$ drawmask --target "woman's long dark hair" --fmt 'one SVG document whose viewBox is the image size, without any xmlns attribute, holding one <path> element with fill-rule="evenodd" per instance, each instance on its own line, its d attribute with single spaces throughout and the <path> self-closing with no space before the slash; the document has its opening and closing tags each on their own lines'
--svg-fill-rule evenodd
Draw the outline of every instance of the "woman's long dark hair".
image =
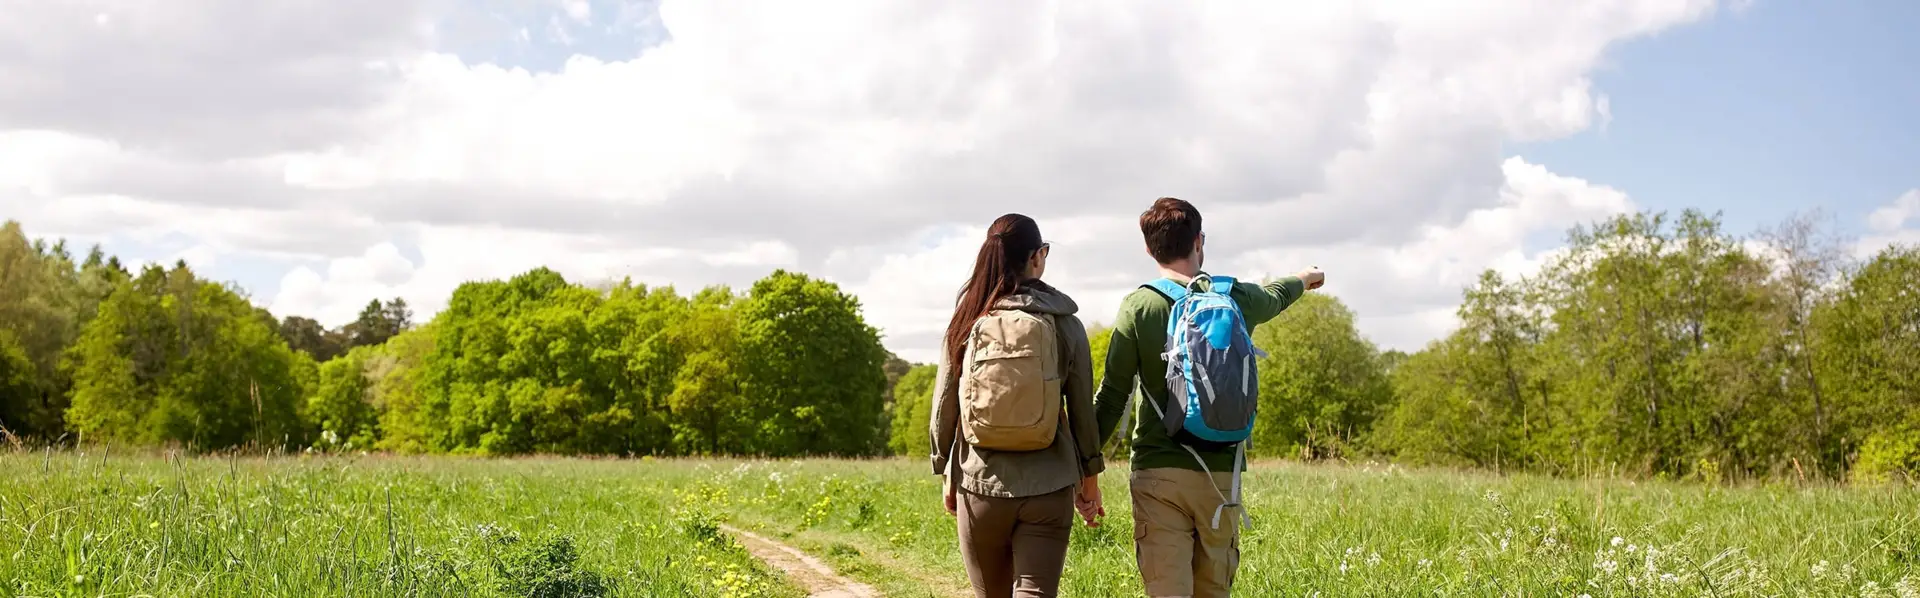
<svg viewBox="0 0 1920 598">
<path fill-rule="evenodd" d="M 964 346 L 975 322 L 1001 299 L 1014 293 L 1024 281 L 1026 267 L 1033 254 L 1041 249 L 1043 240 L 1036 222 L 1025 215 L 1008 214 L 997 219 L 987 231 L 987 236 L 978 252 L 971 275 L 959 292 L 954 313 L 945 335 L 943 347 L 950 367 L 957 371 L 963 364 Z"/>
</svg>

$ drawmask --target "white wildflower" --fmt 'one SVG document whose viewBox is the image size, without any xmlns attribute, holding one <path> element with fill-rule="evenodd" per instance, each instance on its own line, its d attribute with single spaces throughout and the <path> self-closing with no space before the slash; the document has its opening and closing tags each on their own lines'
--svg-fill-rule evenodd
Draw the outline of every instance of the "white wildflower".
<svg viewBox="0 0 1920 598">
<path fill-rule="evenodd" d="M 1823 560 L 1810 567 L 1810 573 L 1813 578 L 1818 579 L 1822 579 L 1828 574 L 1830 566 L 1828 561 Z"/>
<path fill-rule="evenodd" d="M 1430 569 L 1433 563 L 1430 559 L 1420 559 L 1418 562 L 1418 567 L 1422 569 Z"/>
<path fill-rule="evenodd" d="M 1377 552 L 1373 552 L 1368 557 L 1366 562 L 1368 566 L 1378 566 L 1382 561 L 1382 556 Z"/>
<path fill-rule="evenodd" d="M 1338 569 L 1341 574 L 1347 573 L 1349 569 L 1349 563 L 1343 560 L 1339 565 Z"/>
<path fill-rule="evenodd" d="M 1617 536 L 1612 538 L 1611 542 L 1611 546 L 1618 547 L 1622 546 L 1625 542 L 1623 538 Z"/>
<path fill-rule="evenodd" d="M 1905 577 L 1895 584 L 1894 588 L 1898 598 L 1920 598 L 1920 583 L 1918 583 L 1911 577 Z"/>
</svg>

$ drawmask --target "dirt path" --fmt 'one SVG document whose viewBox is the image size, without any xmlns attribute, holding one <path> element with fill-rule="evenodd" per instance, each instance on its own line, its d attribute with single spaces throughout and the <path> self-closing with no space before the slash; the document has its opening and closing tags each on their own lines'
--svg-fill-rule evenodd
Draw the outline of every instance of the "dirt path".
<svg viewBox="0 0 1920 598">
<path fill-rule="evenodd" d="M 740 538 L 744 547 L 757 558 L 778 570 L 808 591 L 810 598 L 883 598 L 881 594 L 871 586 L 851 580 L 834 572 L 832 568 L 822 561 L 790 546 L 745 530 L 723 525 L 724 530 Z"/>
</svg>

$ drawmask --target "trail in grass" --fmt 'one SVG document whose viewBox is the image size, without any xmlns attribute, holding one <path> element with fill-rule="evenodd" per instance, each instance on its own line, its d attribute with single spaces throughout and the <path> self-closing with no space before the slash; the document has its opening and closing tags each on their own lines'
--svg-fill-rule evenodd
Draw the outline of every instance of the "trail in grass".
<svg viewBox="0 0 1920 598">
<path fill-rule="evenodd" d="M 745 548 L 758 559 L 783 572 L 788 578 L 808 591 L 810 598 L 882 598 L 881 594 L 871 586 L 854 581 L 838 574 L 824 562 L 793 547 L 748 531 L 728 526 L 721 526 L 724 530 L 740 538 Z"/>
</svg>

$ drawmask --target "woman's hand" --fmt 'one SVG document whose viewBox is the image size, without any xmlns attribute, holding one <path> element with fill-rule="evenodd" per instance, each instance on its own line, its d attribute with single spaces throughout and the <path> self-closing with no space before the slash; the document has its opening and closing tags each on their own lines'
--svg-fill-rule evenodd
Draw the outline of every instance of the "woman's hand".
<svg viewBox="0 0 1920 598">
<path fill-rule="evenodd" d="M 1098 527 L 1099 523 L 1096 519 L 1105 515 L 1101 493 L 1098 482 L 1098 475 L 1085 477 L 1079 482 L 1075 497 L 1075 507 L 1088 527 Z"/>
<path fill-rule="evenodd" d="M 957 515 L 957 504 L 955 487 L 950 477 L 943 477 L 943 483 L 944 507 L 947 513 L 951 516 Z"/>
</svg>

